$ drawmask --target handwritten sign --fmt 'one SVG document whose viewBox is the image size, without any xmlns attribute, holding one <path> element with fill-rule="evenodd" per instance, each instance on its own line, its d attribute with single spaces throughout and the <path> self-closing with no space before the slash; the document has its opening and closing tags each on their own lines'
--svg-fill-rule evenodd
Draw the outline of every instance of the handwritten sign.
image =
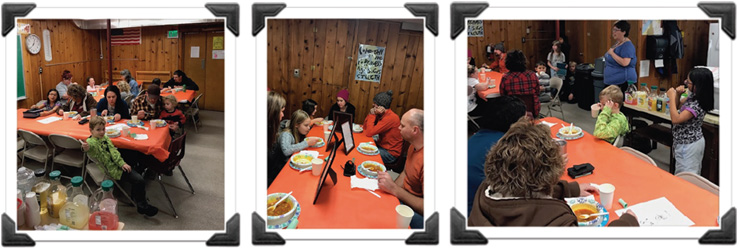
<svg viewBox="0 0 740 248">
<path fill-rule="evenodd" d="M 383 67 L 383 63 L 385 51 L 386 47 L 381 47 L 370 45 L 360 44 L 359 46 L 357 63 L 356 67 L 355 80 L 362 81 L 380 82 Z"/>
<path fill-rule="evenodd" d="M 468 37 L 483 37 L 484 35 L 483 20 L 468 20 Z"/>
</svg>

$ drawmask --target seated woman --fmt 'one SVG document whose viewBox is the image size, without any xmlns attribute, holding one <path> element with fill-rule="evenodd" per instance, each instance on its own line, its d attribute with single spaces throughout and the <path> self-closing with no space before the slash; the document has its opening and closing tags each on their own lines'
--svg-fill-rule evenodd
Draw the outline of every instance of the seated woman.
<svg viewBox="0 0 740 248">
<path fill-rule="evenodd" d="M 318 103 L 315 101 L 311 99 L 307 99 L 302 102 L 302 110 L 309 114 L 310 116 L 310 124 L 313 125 L 321 122 L 325 119 L 321 118 L 315 118 L 315 114 L 316 114 L 318 108 L 317 107 Z"/>
<path fill-rule="evenodd" d="M 355 113 L 355 106 L 349 102 L 349 92 L 347 89 L 343 89 L 337 93 L 337 102 L 330 107 L 329 113 L 326 120 L 333 120 L 334 112 L 343 112 L 347 113 L 352 114 L 353 118 L 356 118 Z"/>
<path fill-rule="evenodd" d="M 39 114 L 43 117 L 52 113 L 56 113 L 62 106 L 62 102 L 59 97 L 59 92 L 55 89 L 50 89 L 47 94 L 47 99 L 39 101 L 38 103 L 30 107 L 30 109 L 40 109 L 43 111 Z"/>
<path fill-rule="evenodd" d="M 63 112 L 68 111 L 74 111 L 79 112 L 75 119 L 89 115 L 92 110 L 96 107 L 97 102 L 95 101 L 93 96 L 86 92 L 86 89 L 82 86 L 78 84 L 71 84 L 68 86 L 67 93 L 70 98 L 68 102 L 62 106 L 63 107 L 57 111 L 58 115 L 63 115 Z"/>
<path fill-rule="evenodd" d="M 121 97 L 118 87 L 113 85 L 111 85 L 106 88 L 104 95 L 105 98 L 100 100 L 97 104 L 97 107 L 96 107 L 98 115 L 103 116 L 114 116 L 114 121 L 117 121 L 121 119 L 131 119 L 128 106 Z M 125 85 L 124 83 L 119 85 Z"/>
<path fill-rule="evenodd" d="M 530 118 L 524 117 L 511 126 L 509 130 L 493 147 L 488 154 L 484 165 L 486 178 L 479 187 L 475 195 L 472 210 L 468 219 L 468 225 L 473 226 L 578 226 L 577 218 L 563 198 L 585 196 L 597 191 L 595 187 L 586 184 L 570 183 L 560 180 L 564 170 L 566 157 L 560 153 L 561 148 L 552 140 L 550 130 L 546 126 L 533 123 Z M 639 226 L 635 214 L 629 209 L 622 217 L 611 222 L 609 226 Z"/>
</svg>

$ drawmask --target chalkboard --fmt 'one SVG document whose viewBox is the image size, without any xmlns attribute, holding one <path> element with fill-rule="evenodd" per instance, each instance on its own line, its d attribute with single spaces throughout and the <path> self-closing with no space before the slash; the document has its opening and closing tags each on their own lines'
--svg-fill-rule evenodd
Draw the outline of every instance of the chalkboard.
<svg viewBox="0 0 740 248">
<path fill-rule="evenodd" d="M 483 37 L 484 35 L 483 20 L 468 20 L 468 37 Z"/>
<path fill-rule="evenodd" d="M 356 68 L 355 80 L 377 82 L 379 83 L 381 78 L 383 66 L 384 55 L 386 47 L 381 47 L 370 45 L 360 44 L 359 46 L 357 63 Z"/>
<path fill-rule="evenodd" d="M 22 56 L 21 37 L 19 34 L 17 37 L 17 100 L 22 100 L 26 99 L 25 85 L 23 62 Z"/>
</svg>

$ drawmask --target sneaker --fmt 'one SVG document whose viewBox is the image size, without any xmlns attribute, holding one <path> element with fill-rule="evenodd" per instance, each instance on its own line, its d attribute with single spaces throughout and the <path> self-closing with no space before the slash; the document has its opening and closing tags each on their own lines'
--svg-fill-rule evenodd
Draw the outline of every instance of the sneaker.
<svg viewBox="0 0 740 248">
<path fill-rule="evenodd" d="M 138 208 L 137 206 L 137 211 L 139 214 L 143 214 L 147 216 L 151 217 L 155 216 L 158 212 L 158 208 L 155 207 L 151 205 L 145 204 L 139 204 Z"/>
</svg>

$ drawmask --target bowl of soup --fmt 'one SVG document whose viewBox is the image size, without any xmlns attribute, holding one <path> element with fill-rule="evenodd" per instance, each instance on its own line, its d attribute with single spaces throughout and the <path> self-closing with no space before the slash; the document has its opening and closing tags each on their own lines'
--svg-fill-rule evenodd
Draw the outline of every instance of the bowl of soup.
<svg viewBox="0 0 740 248">
<path fill-rule="evenodd" d="M 313 156 L 306 154 L 296 154 L 292 156 L 290 160 L 292 164 L 300 168 L 306 168 L 312 165 L 312 161 L 314 158 Z"/>
<path fill-rule="evenodd" d="M 282 224 L 290 220 L 294 215 L 298 205 L 296 200 L 293 196 L 289 196 L 273 209 L 269 208 L 288 193 L 274 193 L 267 196 L 267 223 L 269 226 L 273 226 Z"/>
<path fill-rule="evenodd" d="M 584 203 L 578 203 L 571 206 L 572 210 L 576 216 L 579 225 L 584 226 L 590 226 L 594 224 L 598 221 L 600 216 L 591 216 L 584 219 L 579 216 L 585 214 L 589 215 L 592 214 L 599 213 L 598 206 L 595 204 L 586 202 Z"/>
<path fill-rule="evenodd" d="M 370 143 L 362 143 L 359 145 L 359 149 L 364 152 L 367 153 L 374 153 L 378 152 L 378 148 Z"/>
<path fill-rule="evenodd" d="M 378 172 L 381 171 L 385 172 L 386 171 L 386 167 L 382 164 L 374 161 L 366 161 L 362 163 L 361 164 L 360 166 L 368 176 L 377 176 Z"/>
<path fill-rule="evenodd" d="M 582 134 L 582 129 L 579 127 L 574 126 L 571 128 L 570 126 L 566 126 L 559 129 L 559 134 L 563 136 L 564 137 L 576 137 Z"/>
</svg>

